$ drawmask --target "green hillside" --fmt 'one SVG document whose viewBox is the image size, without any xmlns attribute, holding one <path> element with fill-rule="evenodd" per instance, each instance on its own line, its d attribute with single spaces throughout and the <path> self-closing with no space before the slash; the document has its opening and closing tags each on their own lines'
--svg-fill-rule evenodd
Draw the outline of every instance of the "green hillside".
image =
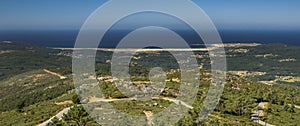
<svg viewBox="0 0 300 126">
<path fill-rule="evenodd" d="M 200 122 L 198 118 L 208 91 L 211 77 L 208 69 L 210 60 L 206 51 L 195 51 L 197 58 L 199 64 L 203 64 L 203 68 L 200 72 L 201 79 L 199 89 L 194 103 L 186 116 L 175 124 L 181 126 L 208 125 L 222 126 L 241 125 L 260 125 L 251 119 L 258 111 L 262 112 L 258 119 L 273 125 L 288 125 L 295 126 L 300 124 L 300 94 L 299 79 L 300 75 L 299 70 L 299 53 L 300 47 L 281 45 L 258 45 L 256 46 L 244 46 L 226 47 L 228 71 L 227 82 L 220 100 L 217 106 L 204 122 Z M 42 123 L 66 108 L 78 103 L 74 90 L 72 79 L 71 62 L 72 50 L 51 49 L 18 43 L 0 43 L 0 119 L 0 124 L 5 126 L 10 125 L 30 126 Z M 115 84 L 108 80 L 112 78 L 110 71 L 110 61 L 112 52 L 105 50 L 98 50 L 96 60 L 96 68 L 97 78 L 104 77 L 109 79 L 99 80 L 98 84 L 103 93 L 105 99 L 126 99 L 122 101 L 110 101 L 109 103 L 122 112 L 132 115 L 145 116 L 145 112 L 156 114 L 168 107 L 172 102 L 163 98 L 175 99 L 178 95 L 178 91 L 180 87 L 180 76 L 179 65 L 171 54 L 165 51 L 157 52 L 138 52 L 131 61 L 130 69 L 131 79 L 135 85 L 141 89 L 149 85 L 148 72 L 154 67 L 161 67 L 167 74 L 166 88 L 159 94 L 159 99 L 154 99 L 147 101 L 131 100 L 123 94 L 116 88 Z M 61 121 L 55 121 L 54 125 L 73 125 L 71 118 L 78 111 L 84 111 L 76 107 L 69 111 L 71 117 L 63 117 Z M 90 121 L 88 125 L 95 125 L 95 122 Z M 160 125 L 160 120 L 154 120 L 159 123 L 154 125 Z M 82 118 L 88 119 L 86 113 Z M 88 103 L 94 99 L 86 99 Z M 131 123 L 129 119 L 128 124 Z"/>
</svg>

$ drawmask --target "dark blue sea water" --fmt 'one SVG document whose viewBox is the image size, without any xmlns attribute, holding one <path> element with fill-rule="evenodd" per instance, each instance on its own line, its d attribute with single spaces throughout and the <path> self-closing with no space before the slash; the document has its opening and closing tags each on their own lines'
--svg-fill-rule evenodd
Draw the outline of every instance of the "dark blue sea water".
<svg viewBox="0 0 300 126">
<path fill-rule="evenodd" d="M 7 41 L 5 40 L 12 41 L 23 42 L 32 44 L 37 45 L 51 47 L 73 47 L 79 30 L 38 30 L 16 31 L 10 30 L 12 31 L 0 31 L 0 41 Z M 224 43 L 233 42 L 247 43 L 251 42 L 262 43 L 264 44 L 269 43 L 281 43 L 291 45 L 295 45 L 300 46 L 300 31 L 266 31 L 244 30 L 223 30 L 219 31 Z M 101 47 L 114 47 L 118 42 L 122 38 L 129 32 L 124 30 L 122 31 L 110 31 L 103 40 Z M 191 44 L 201 44 L 201 40 L 194 32 L 190 31 L 177 31 L 177 33 L 187 40 Z"/>
</svg>

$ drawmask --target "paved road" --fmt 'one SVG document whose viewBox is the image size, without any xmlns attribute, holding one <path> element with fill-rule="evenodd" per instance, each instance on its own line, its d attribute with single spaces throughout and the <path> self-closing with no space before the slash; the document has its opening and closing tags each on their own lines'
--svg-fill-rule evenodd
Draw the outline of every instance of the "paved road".
<svg viewBox="0 0 300 126">
<path fill-rule="evenodd" d="M 45 126 L 49 123 L 50 123 L 53 118 L 56 117 L 60 120 L 61 119 L 62 119 L 63 114 L 67 113 L 70 109 L 72 107 L 67 107 L 69 108 L 66 108 L 61 111 L 54 116 L 49 119 L 46 121 L 38 125 L 39 126 Z"/>
<path fill-rule="evenodd" d="M 300 109 L 300 106 L 296 105 L 294 105 L 295 108 Z M 289 104 L 290 106 L 292 105 L 290 104 Z"/>
<path fill-rule="evenodd" d="M 267 102 L 261 102 L 261 104 L 260 102 L 258 106 L 261 108 L 265 109 L 265 106 L 269 103 Z"/>
<path fill-rule="evenodd" d="M 266 126 L 275 126 L 273 125 L 272 125 L 260 120 L 252 120 L 255 122 L 261 125 Z M 262 103 L 259 103 L 258 107 L 265 109 L 265 106 L 269 103 L 265 102 L 260 102 Z M 257 110 L 258 117 L 259 115 L 260 117 L 263 112 L 263 110 Z"/>
<path fill-rule="evenodd" d="M 275 126 L 273 125 L 272 125 L 260 120 L 255 120 L 254 122 L 261 124 L 259 125 L 268 126 Z"/>
</svg>

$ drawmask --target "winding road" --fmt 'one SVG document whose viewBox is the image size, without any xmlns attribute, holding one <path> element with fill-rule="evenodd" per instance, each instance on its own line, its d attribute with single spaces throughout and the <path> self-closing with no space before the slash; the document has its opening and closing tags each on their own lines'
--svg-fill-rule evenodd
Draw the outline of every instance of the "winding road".
<svg viewBox="0 0 300 126">
<path fill-rule="evenodd" d="M 38 125 L 39 126 L 45 126 L 49 123 L 50 123 L 52 119 L 56 117 L 57 118 L 60 120 L 62 119 L 63 114 L 69 113 L 68 112 L 71 108 L 72 107 L 67 107 L 69 108 L 66 108 L 61 111 L 54 116 L 49 119 L 46 121 Z"/>
</svg>

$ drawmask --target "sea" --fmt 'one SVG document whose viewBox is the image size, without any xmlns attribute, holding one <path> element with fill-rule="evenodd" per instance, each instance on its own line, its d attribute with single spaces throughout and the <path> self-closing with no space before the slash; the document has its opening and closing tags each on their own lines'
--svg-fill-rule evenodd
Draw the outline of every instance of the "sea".
<svg viewBox="0 0 300 126">
<path fill-rule="evenodd" d="M 0 41 L 9 41 L 22 42 L 40 46 L 53 47 L 70 48 L 74 47 L 74 46 L 79 30 L 9 30 L 7 31 L 0 31 Z M 219 33 L 224 43 L 259 43 L 263 44 L 278 43 L 290 45 L 300 46 L 300 31 L 292 30 L 249 30 L 220 30 Z M 101 42 L 102 44 L 98 47 L 109 48 L 114 48 L 122 38 L 126 36 L 130 31 L 126 30 L 120 30 L 116 31 L 111 31 L 105 36 Z M 193 47 L 195 47 L 191 45 L 203 44 L 201 38 L 193 31 L 178 30 L 177 33 L 181 36 Z"/>
</svg>

